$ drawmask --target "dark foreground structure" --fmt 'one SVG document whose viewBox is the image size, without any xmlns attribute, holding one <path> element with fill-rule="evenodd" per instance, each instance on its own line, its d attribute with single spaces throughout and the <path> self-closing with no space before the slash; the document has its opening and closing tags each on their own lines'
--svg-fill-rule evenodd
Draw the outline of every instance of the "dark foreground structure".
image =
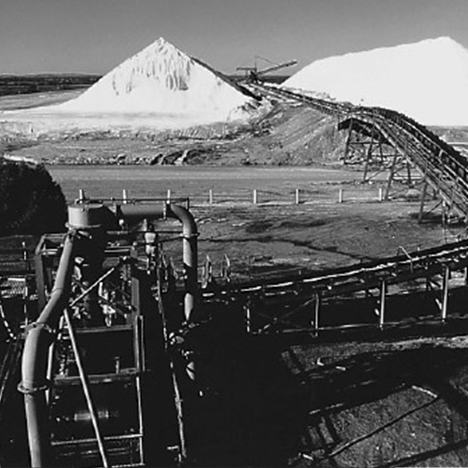
<svg viewBox="0 0 468 468">
<path fill-rule="evenodd" d="M 347 343 L 350 339 L 377 343 L 381 350 L 395 341 L 417 336 L 460 335 L 468 329 L 464 311 L 468 246 L 466 241 L 337 270 L 260 282 L 234 283 L 217 281 L 205 272 L 202 288 L 197 266 L 197 225 L 187 206 L 152 200 L 81 200 L 69 207 L 68 233 L 44 235 L 36 248 L 33 264 L 26 258 L 16 264 L 22 271 L 10 272 L 2 290 L 2 317 L 4 338 L 0 401 L 0 458 L 4 466 L 284 466 L 300 453 L 304 430 L 310 423 L 311 407 L 291 344 Z M 165 235 L 180 238 L 181 261 L 175 262 L 164 257 L 161 242 Z"/>
</svg>

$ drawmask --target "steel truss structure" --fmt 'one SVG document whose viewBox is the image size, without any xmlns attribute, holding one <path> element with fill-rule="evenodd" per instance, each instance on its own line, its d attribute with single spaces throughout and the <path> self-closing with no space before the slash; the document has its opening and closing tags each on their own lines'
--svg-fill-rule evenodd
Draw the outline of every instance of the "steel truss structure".
<svg viewBox="0 0 468 468">
<path fill-rule="evenodd" d="M 421 218 L 430 187 L 442 201 L 447 215 L 453 213 L 465 218 L 468 214 L 468 162 L 464 156 L 424 126 L 404 115 L 392 110 L 375 107 L 355 106 L 351 104 L 320 99 L 295 91 L 262 84 L 252 86 L 256 92 L 288 101 L 292 100 L 311 106 L 324 113 L 337 117 L 340 121 L 337 128 L 349 130 L 344 160 L 349 163 L 358 160 L 364 164 L 366 179 L 370 167 L 380 160 L 381 166 L 390 170 L 385 197 L 388 197 L 392 181 L 405 169 L 407 173 L 407 180 L 414 180 L 411 170 L 415 168 L 418 173 L 417 179 L 422 178 L 423 185 L 421 199 Z"/>
<path fill-rule="evenodd" d="M 284 278 L 275 282 L 254 282 L 243 284 L 225 285 L 221 288 L 207 288 L 203 293 L 204 302 L 225 303 L 235 302 L 242 305 L 246 331 L 254 334 L 277 333 L 305 333 L 312 338 L 331 337 L 330 332 L 370 329 L 387 330 L 402 330 L 410 323 L 415 327 L 428 324 L 439 325 L 461 320 L 468 326 L 464 309 L 454 302 L 451 309 L 449 297 L 460 292 L 464 294 L 467 281 L 468 257 L 468 241 L 463 241 L 431 249 L 403 253 L 397 256 L 344 268 L 335 269 L 301 277 Z M 401 304 L 411 296 L 425 303 L 424 314 L 402 312 Z"/>
</svg>

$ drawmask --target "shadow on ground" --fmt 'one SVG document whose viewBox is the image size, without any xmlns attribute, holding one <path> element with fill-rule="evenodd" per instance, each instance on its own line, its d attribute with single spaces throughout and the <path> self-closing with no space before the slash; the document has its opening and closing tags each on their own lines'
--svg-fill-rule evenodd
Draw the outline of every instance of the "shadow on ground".
<svg viewBox="0 0 468 468">
<path fill-rule="evenodd" d="M 458 466 L 465 466 L 468 461 L 467 440 L 468 398 L 468 352 L 464 350 L 439 349 L 429 345 L 415 350 L 379 353 L 367 353 L 339 360 L 329 364 L 306 369 L 299 351 L 293 352 L 289 349 L 289 358 L 304 383 L 309 388 L 310 401 L 307 437 L 303 439 L 302 453 L 307 455 L 300 466 L 337 467 L 354 465 L 347 463 L 346 451 L 353 446 L 356 455 L 366 439 L 374 446 L 383 445 L 382 440 L 393 436 L 393 450 L 372 459 L 363 457 L 359 466 L 379 467 L 402 466 L 433 466 L 434 458 L 440 465 L 445 455 L 452 454 L 444 466 L 453 466 L 454 457 L 461 462 Z M 451 429 L 437 437 L 442 443 L 437 447 L 423 445 L 427 437 L 422 426 L 411 427 L 415 441 L 409 444 L 409 434 L 399 431 L 402 426 L 396 424 L 423 410 L 432 412 L 431 418 L 439 419 L 440 406 L 435 403 L 447 405 L 451 420 L 446 425 Z M 348 433 L 341 428 L 335 427 L 335 415 L 380 401 L 385 405 L 389 405 L 387 419 L 380 427 L 369 429 L 365 420 L 354 420 L 362 432 L 350 442 Z M 424 402 L 415 398 L 408 410 L 408 399 L 400 408 L 398 398 L 401 393 L 412 388 L 428 390 Z M 398 452 L 398 445 L 405 446 L 406 451 Z M 393 432 L 384 432 L 394 425 Z M 432 435 L 435 428 L 428 428 Z M 378 433 L 383 439 L 375 438 Z M 389 417 L 392 412 L 398 416 Z M 335 459 L 340 454 L 339 463 Z M 365 415 L 364 411 L 355 414 Z M 411 455 L 406 455 L 409 448 Z M 319 434 L 315 438 L 311 434 Z M 370 420 L 373 413 L 369 412 Z"/>
<path fill-rule="evenodd" d="M 423 463 L 454 452 L 458 459 L 468 461 L 466 419 L 468 415 L 468 401 L 464 388 L 468 378 L 468 352 L 463 350 L 440 349 L 429 346 L 407 351 L 368 353 L 347 357 L 326 365 L 317 365 L 315 356 L 320 356 L 319 348 L 314 347 L 314 353 L 308 353 L 307 346 L 285 347 L 276 340 L 249 336 L 239 331 L 233 334 L 229 324 L 210 324 L 192 336 L 198 343 L 198 374 L 200 396 L 191 411 L 189 440 L 194 466 L 306 466 L 335 467 L 354 466 L 355 460 L 346 461 L 346 445 L 350 436 L 336 425 L 336 415 L 351 409 L 382 400 L 416 386 L 433 392 L 437 397 L 427 395 L 421 409 L 443 400 L 461 420 L 451 425 L 453 432 L 441 435 L 442 445 L 429 447 L 416 443 L 410 455 L 395 450 L 391 459 L 384 455 L 362 460 L 361 466 L 377 467 L 404 466 Z M 410 409 L 396 406 L 396 413 L 400 420 L 418 411 L 421 400 L 417 400 Z M 363 424 L 363 439 L 369 429 Z"/>
<path fill-rule="evenodd" d="M 250 336 L 225 321 L 213 321 L 193 332 L 190 338 L 191 344 L 197 351 L 196 366 L 199 394 L 190 412 L 188 444 L 194 466 L 286 466 L 290 458 L 298 451 L 301 436 L 307 421 L 308 395 L 298 377 L 292 374 L 282 359 L 282 349 L 277 344 Z"/>
</svg>

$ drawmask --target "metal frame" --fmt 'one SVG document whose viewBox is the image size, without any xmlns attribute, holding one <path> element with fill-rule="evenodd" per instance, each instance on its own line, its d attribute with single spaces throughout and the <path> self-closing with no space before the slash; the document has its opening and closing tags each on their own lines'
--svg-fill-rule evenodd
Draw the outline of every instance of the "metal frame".
<svg viewBox="0 0 468 468">
<path fill-rule="evenodd" d="M 436 301 L 439 311 L 439 322 L 443 324 L 450 319 L 449 299 L 451 287 L 460 287 L 460 281 L 455 282 L 451 281 L 454 272 L 463 275 L 466 281 L 468 266 L 468 241 L 462 241 L 457 243 L 409 253 L 405 251 L 400 255 L 358 265 L 294 278 L 280 280 L 266 284 L 259 282 L 225 286 L 221 292 L 217 289 L 207 289 L 202 292 L 205 303 L 230 300 L 243 304 L 247 331 L 256 334 L 276 332 L 308 332 L 311 337 L 317 337 L 325 331 L 364 327 L 372 327 L 384 330 L 388 325 L 397 326 L 405 322 L 389 322 L 387 316 L 390 298 L 396 295 L 395 289 L 405 289 L 405 284 L 409 282 L 419 284 L 418 291 L 433 294 L 436 286 L 438 296 Z M 344 298 L 354 299 L 365 298 L 374 301 L 376 319 L 372 322 L 330 326 L 324 325 L 324 306 L 342 302 Z M 310 311 L 307 325 L 305 319 L 307 310 Z"/>
</svg>

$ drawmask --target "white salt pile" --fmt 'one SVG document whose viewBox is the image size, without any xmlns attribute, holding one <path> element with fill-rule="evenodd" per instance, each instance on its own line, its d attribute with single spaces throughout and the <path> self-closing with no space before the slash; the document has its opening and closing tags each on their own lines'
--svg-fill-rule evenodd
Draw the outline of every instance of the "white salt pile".
<svg viewBox="0 0 468 468">
<path fill-rule="evenodd" d="M 417 43 L 384 48 L 332 57 L 316 61 L 307 66 L 283 83 L 283 87 L 296 88 L 319 93 L 325 93 L 337 100 L 351 102 L 359 105 L 384 107 L 401 112 L 423 124 L 438 126 L 468 126 L 468 50 L 452 39 L 447 37 L 421 41 Z"/>
<path fill-rule="evenodd" d="M 152 44 L 127 60 L 107 74 L 82 95 L 76 99 L 61 106 L 61 108 L 72 111 L 99 112 L 151 112 L 177 114 L 211 113 L 227 119 L 234 110 L 248 102 L 250 99 L 225 78 L 197 60 L 189 57 L 161 37 Z"/>
<path fill-rule="evenodd" d="M 69 124 L 99 126 L 107 124 L 126 124 L 133 127 L 144 126 L 149 127 L 153 125 L 160 128 L 179 127 L 223 121 L 229 121 L 248 117 L 248 110 L 255 105 L 255 100 L 234 83 L 199 60 L 186 55 L 161 37 L 149 46 L 127 60 L 108 73 L 76 99 L 57 105 L 22 111 L 22 116 L 40 118 L 51 125 L 58 120 Z"/>
</svg>

